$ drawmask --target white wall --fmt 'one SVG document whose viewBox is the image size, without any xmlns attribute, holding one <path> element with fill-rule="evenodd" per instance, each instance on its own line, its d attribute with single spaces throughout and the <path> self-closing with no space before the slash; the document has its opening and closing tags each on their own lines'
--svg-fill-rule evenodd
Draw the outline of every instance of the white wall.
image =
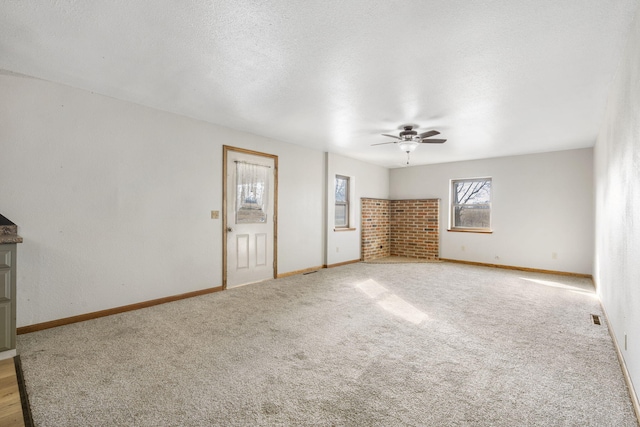
<svg viewBox="0 0 640 427">
<path fill-rule="evenodd" d="M 441 198 L 441 215 L 440 219 L 441 243 L 440 254 L 441 258 L 578 273 L 590 274 L 592 269 L 593 217 L 592 149 L 565 151 L 393 169 L 390 173 L 390 198 L 395 199 L 424 198 Z M 492 177 L 492 234 L 448 232 L 449 204 L 449 187 L 451 179 L 469 178 Z"/>
<path fill-rule="evenodd" d="M 327 153 L 327 244 L 326 264 L 331 265 L 361 259 L 361 248 L 360 199 L 364 197 L 387 199 L 389 192 L 389 169 L 369 164 L 346 157 L 331 153 Z M 356 230 L 344 231 L 334 231 L 335 203 L 334 180 L 336 175 L 349 176 L 353 193 L 351 197 L 351 227 Z"/>
<path fill-rule="evenodd" d="M 222 283 L 221 220 L 210 220 L 210 211 L 222 209 L 222 144 L 272 153 L 279 156 L 279 215 L 278 272 L 283 273 L 321 265 L 323 260 L 324 162 L 323 153 L 128 103 L 57 84 L 5 73 L 0 75 L 0 212 L 16 223 L 25 242 L 18 246 L 18 327 L 172 295 L 218 286 Z"/>
<path fill-rule="evenodd" d="M 640 99 L 640 8 L 629 35 L 629 41 L 609 96 L 607 112 L 594 150 L 595 170 L 595 190 L 596 222 L 594 277 L 598 290 L 636 391 L 640 392 Z M 627 349 L 623 346 L 627 334 Z"/>
</svg>

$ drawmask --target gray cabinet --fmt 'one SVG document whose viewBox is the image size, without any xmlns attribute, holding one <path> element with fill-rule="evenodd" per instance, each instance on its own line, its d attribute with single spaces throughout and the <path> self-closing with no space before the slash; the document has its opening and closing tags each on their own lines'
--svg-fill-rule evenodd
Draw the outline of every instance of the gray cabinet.
<svg viewBox="0 0 640 427">
<path fill-rule="evenodd" d="M 16 244 L 0 244 L 0 352 L 16 349 Z"/>
</svg>

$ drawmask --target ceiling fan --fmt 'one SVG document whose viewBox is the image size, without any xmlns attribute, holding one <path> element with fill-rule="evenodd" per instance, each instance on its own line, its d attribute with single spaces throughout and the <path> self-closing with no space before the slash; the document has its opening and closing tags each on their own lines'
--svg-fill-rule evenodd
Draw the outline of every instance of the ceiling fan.
<svg viewBox="0 0 640 427">
<path fill-rule="evenodd" d="M 392 141 L 381 143 L 372 144 L 372 146 L 379 145 L 389 144 L 393 143 L 398 145 L 401 150 L 407 153 L 407 166 L 409 163 L 409 159 L 410 153 L 416 149 L 421 143 L 442 143 L 446 142 L 446 139 L 432 139 L 431 137 L 441 134 L 439 131 L 433 130 L 428 131 L 418 134 L 414 128 L 418 126 L 412 125 L 404 125 L 399 128 L 403 129 L 398 136 L 386 134 L 381 135 L 396 139 L 398 141 Z"/>
</svg>

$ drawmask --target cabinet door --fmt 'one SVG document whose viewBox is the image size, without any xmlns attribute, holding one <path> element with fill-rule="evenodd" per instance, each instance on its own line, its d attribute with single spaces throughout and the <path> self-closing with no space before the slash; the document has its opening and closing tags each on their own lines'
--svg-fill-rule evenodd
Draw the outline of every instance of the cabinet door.
<svg viewBox="0 0 640 427">
<path fill-rule="evenodd" d="M 0 351 L 15 350 L 16 320 L 16 300 L 15 295 L 16 277 L 15 273 L 16 255 L 16 244 L 4 244 L 0 246 Z"/>
<path fill-rule="evenodd" d="M 0 302 L 8 301 L 12 298 L 11 291 L 11 270 L 0 270 Z"/>
<path fill-rule="evenodd" d="M 0 302 L 0 351 L 4 351 L 13 349 L 13 337 L 14 335 L 11 330 L 12 324 L 12 316 L 11 303 L 10 301 Z"/>
<path fill-rule="evenodd" d="M 0 245 L 0 269 L 10 268 L 12 265 L 12 257 L 11 255 L 12 253 L 11 249 L 6 249 L 2 247 L 7 245 Z"/>
</svg>

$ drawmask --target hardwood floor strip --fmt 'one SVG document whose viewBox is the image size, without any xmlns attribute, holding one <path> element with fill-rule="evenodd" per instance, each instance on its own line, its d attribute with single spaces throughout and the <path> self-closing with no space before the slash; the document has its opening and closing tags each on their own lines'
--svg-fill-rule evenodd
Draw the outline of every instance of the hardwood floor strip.
<svg viewBox="0 0 640 427">
<path fill-rule="evenodd" d="M 17 335 L 34 332 L 51 328 L 94 319 L 111 315 L 153 306 L 179 300 L 212 293 L 224 290 L 222 286 L 210 288 L 192 292 L 151 300 L 89 313 L 55 320 L 17 328 Z"/>
<path fill-rule="evenodd" d="M 17 380 L 15 367 L 13 359 L 5 359 L 0 361 L 0 426 L 7 427 L 25 427 L 22 408 L 20 393 Z"/>
</svg>

